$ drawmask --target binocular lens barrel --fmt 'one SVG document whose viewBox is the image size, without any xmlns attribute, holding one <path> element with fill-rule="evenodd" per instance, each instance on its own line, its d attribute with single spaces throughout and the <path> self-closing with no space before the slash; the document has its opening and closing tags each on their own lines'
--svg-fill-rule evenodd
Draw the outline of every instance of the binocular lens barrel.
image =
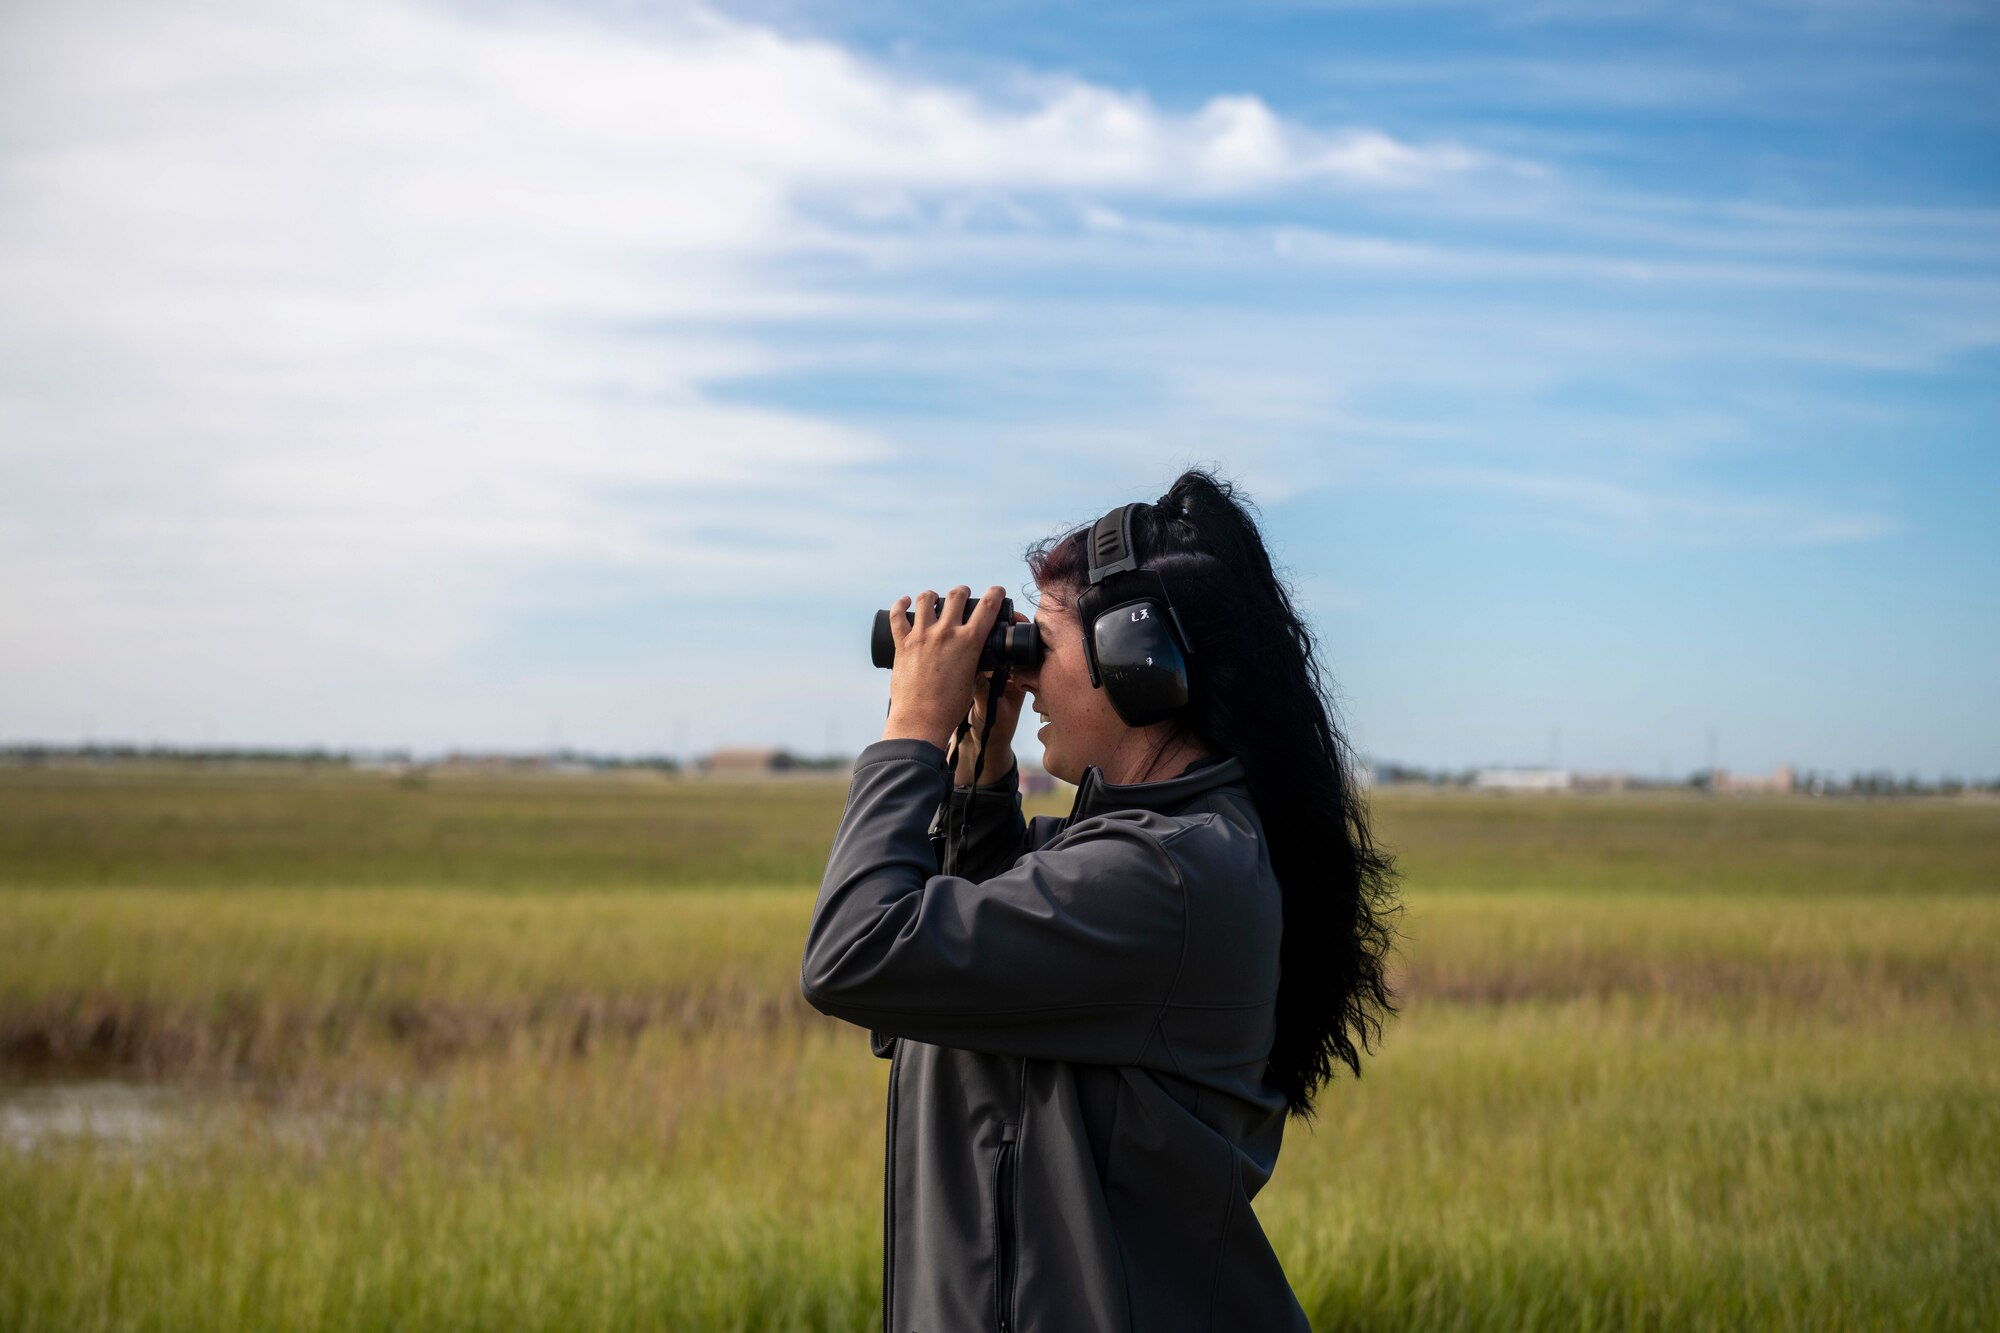
<svg viewBox="0 0 2000 1333">
<path fill-rule="evenodd" d="M 1032 622 L 1013 622 L 1013 602 L 1008 598 L 1002 602 L 996 622 L 982 650 L 977 669 L 988 672 L 1003 664 L 1010 666 L 1038 666 L 1044 651 L 1038 626 Z M 891 612 L 885 609 L 875 613 L 871 637 L 871 653 L 874 666 L 885 669 L 893 667 L 895 647 L 890 621 Z M 963 621 L 969 621 L 977 603 L 967 600 Z M 935 600 L 935 614 L 943 612 L 943 598 Z M 906 623 L 914 623 L 914 614 L 905 612 Z"/>
</svg>

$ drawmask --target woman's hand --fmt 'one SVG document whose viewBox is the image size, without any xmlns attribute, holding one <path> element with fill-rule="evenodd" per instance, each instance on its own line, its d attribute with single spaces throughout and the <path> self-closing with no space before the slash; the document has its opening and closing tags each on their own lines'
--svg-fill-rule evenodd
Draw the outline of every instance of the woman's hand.
<svg viewBox="0 0 2000 1333">
<path fill-rule="evenodd" d="M 1011 742 L 1017 728 L 1027 689 L 1019 675 L 1011 675 L 997 703 L 992 731 L 986 742 L 988 758 L 979 768 L 979 778 L 989 785 L 1006 776 L 1014 764 Z M 977 746 L 984 724 L 990 672 L 982 672 L 973 693 L 968 719 L 971 729 L 967 744 L 962 746 L 954 782 L 961 786 L 972 785 L 979 752 Z M 1012 617 L 1016 623 L 1026 623 L 1031 618 L 1017 610 Z"/>
<path fill-rule="evenodd" d="M 969 619 L 964 617 L 971 590 L 962 584 L 946 593 L 941 610 L 934 610 L 935 594 L 927 589 L 916 598 L 913 619 L 905 619 L 913 604 L 908 597 L 899 598 L 890 609 L 890 628 L 896 651 L 890 682 L 891 702 L 883 739 L 921 739 L 946 749 L 954 731 L 972 708 L 978 658 L 996 619 L 1005 589 L 993 586 L 980 598 Z"/>
</svg>

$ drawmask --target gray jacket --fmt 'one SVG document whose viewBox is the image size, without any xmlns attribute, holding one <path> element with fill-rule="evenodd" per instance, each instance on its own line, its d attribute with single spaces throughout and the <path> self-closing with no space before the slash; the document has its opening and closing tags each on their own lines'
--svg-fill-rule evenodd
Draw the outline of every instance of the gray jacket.
<svg viewBox="0 0 2000 1333">
<path fill-rule="evenodd" d="M 964 802 L 968 788 L 949 788 L 942 751 L 925 741 L 897 740 L 871 744 L 859 757 L 806 942 L 801 989 L 818 1010 L 873 1029 L 876 1053 L 892 1057 L 887 1116 L 883 1301 L 886 1333 L 1164 1333 L 1168 1330 L 1307 1330 L 1307 1321 L 1250 1206 L 1279 1155 L 1286 1105 L 1261 1079 L 1274 1027 L 1281 900 L 1239 761 L 1223 758 L 1162 782 L 1115 787 L 1088 770 L 1069 816 L 1022 821 L 1013 773 L 999 792 L 982 787 L 958 876 L 944 876 L 928 829 L 942 802 Z"/>
</svg>

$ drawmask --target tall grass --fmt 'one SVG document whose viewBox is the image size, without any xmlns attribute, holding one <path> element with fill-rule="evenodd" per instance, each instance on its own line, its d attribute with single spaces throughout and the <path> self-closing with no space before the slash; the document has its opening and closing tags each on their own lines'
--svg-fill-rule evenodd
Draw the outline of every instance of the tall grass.
<svg viewBox="0 0 2000 1333">
<path fill-rule="evenodd" d="M 0 1325 L 10 1329 L 216 1328 L 851 1329 L 865 1323 L 878 1298 L 873 1229 L 879 1193 L 880 1075 L 872 1058 L 823 1029 L 815 1033 L 645 1037 L 631 1050 L 570 1062 L 513 1053 L 457 1063 L 431 1080 L 399 1080 L 373 1068 L 318 1094 L 290 1092 L 270 1101 L 192 1100 L 172 1143 L 132 1150 L 101 1145 L 0 1158 Z"/>
<path fill-rule="evenodd" d="M 524 1049 L 571 1058 L 663 1028 L 686 1032 L 802 1022 L 810 1013 L 797 995 L 796 968 L 812 895 L 798 889 L 694 889 L 668 894 L 362 888 L 348 891 L 241 889 L 216 890 L 0 890 L 0 1059 L 37 1071 L 131 1069 L 151 1076 L 296 1074 L 400 1055 L 427 1067 L 443 1059 Z"/>
<path fill-rule="evenodd" d="M 1374 801 L 1378 824 L 1418 883 L 1463 889 L 1681 892 L 1705 888 L 1735 894 L 1822 897 L 1832 894 L 1989 893 L 2000 887 L 2000 802 L 1989 800 L 1819 800 L 1803 797 L 1734 798 L 1670 792 L 1564 797 L 1529 794 L 1390 792 Z"/>
<path fill-rule="evenodd" d="M 553 889 L 816 881 L 840 813 L 845 790 L 835 781 L 759 782 L 685 780 L 649 773 L 581 778 L 301 770 L 264 772 L 70 767 L 36 769 L 0 768 L 0 885 L 196 887 L 259 886 L 343 887 L 393 885 Z"/>
<path fill-rule="evenodd" d="M 601 889 L 736 884 L 809 884 L 817 879 L 845 794 L 838 780 L 744 783 L 638 775 L 593 777 L 407 775 L 317 770 L 269 773 L 131 768 L 0 768 L 0 886 L 345 887 L 380 885 Z M 1378 832 L 1418 885 L 1467 889 L 1721 891 L 1754 895 L 1990 891 L 2000 886 L 2000 802 L 1711 799 L 1685 794 L 1574 798 L 1390 791 L 1373 801 Z M 1032 808 L 1060 813 L 1062 800 L 1044 797 Z"/>
<path fill-rule="evenodd" d="M 661 894 L 400 889 L 238 890 L 0 890 L 0 1057 L 18 1068 L 169 1075 L 287 1073 L 400 1053 L 425 1068 L 447 1058 L 522 1050 L 577 1057 L 657 1029 L 761 1028 L 813 1020 L 797 994 L 796 966 L 813 893 L 793 888 L 688 889 Z M 1405 995 L 1477 1006 L 1588 999 L 1640 1013 L 1668 1006 L 1720 1018 L 1803 1017 L 1814 1025 L 1907 1018 L 1949 1028 L 2000 1023 L 2000 915 L 1993 900 L 1964 894 L 1837 897 L 1805 907 L 1784 897 L 1745 898 L 1703 890 L 1675 895 L 1418 891 L 1414 891 L 1395 977 Z"/>
<path fill-rule="evenodd" d="M 726 788 L 674 782 L 494 780 L 409 788 L 366 774 L 251 780 L 114 773 L 0 780 L 0 1071 L 15 1079 L 110 1073 L 153 1081 L 170 1108 L 165 1129 L 139 1143 L 56 1136 L 0 1151 L 0 1328 L 864 1329 L 877 1326 L 883 1078 L 860 1033 L 811 1015 L 796 998 L 797 956 L 839 785 Z M 1383 836 L 1404 853 L 1411 909 L 1398 975 L 1409 1002 L 1362 1079 L 1330 1087 L 1313 1126 L 1294 1125 L 1258 1211 L 1318 1329 L 1981 1328 L 2000 1326 L 1991 1258 L 2000 1248 L 2000 851 L 1991 811 L 1974 805 L 1422 798 L 1377 801 Z"/>
<path fill-rule="evenodd" d="M 656 1036 L 576 1062 L 519 1052 L 455 1063 L 420 1081 L 369 1068 L 329 1089 L 194 1103 L 169 1144 L 87 1146 L 0 1157 L 0 1322 L 9 1328 L 427 1327 L 867 1329 L 877 1317 L 882 1074 L 857 1034 L 822 1026 L 775 1032 Z M 1989 1273 L 2000 1231 L 2000 1040 L 1981 1028 L 1944 1042 L 1921 1022 L 1859 1032 L 1607 1013 L 1596 1003 L 1481 1008 L 1420 1005 L 1364 1079 L 1337 1087 L 1312 1130 L 1295 1127 L 1259 1211 L 1319 1329 L 1584 1327 L 1985 1328 L 2000 1314 Z"/>
</svg>

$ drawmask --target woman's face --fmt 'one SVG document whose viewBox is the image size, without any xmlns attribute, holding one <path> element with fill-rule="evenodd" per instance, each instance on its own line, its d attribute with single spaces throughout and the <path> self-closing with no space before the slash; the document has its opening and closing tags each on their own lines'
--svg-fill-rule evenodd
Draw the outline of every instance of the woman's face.
<svg viewBox="0 0 2000 1333">
<path fill-rule="evenodd" d="M 1081 628 L 1068 592 L 1062 589 L 1044 589 L 1035 615 L 1046 651 L 1039 667 L 1019 669 L 1015 674 L 1029 692 L 1031 707 L 1044 718 L 1036 736 L 1045 748 L 1044 767 L 1051 775 L 1073 784 L 1079 783 L 1087 766 L 1109 767 L 1113 757 L 1127 741 L 1131 731 L 1117 715 L 1104 691 L 1092 686 L 1084 653 Z"/>
</svg>

